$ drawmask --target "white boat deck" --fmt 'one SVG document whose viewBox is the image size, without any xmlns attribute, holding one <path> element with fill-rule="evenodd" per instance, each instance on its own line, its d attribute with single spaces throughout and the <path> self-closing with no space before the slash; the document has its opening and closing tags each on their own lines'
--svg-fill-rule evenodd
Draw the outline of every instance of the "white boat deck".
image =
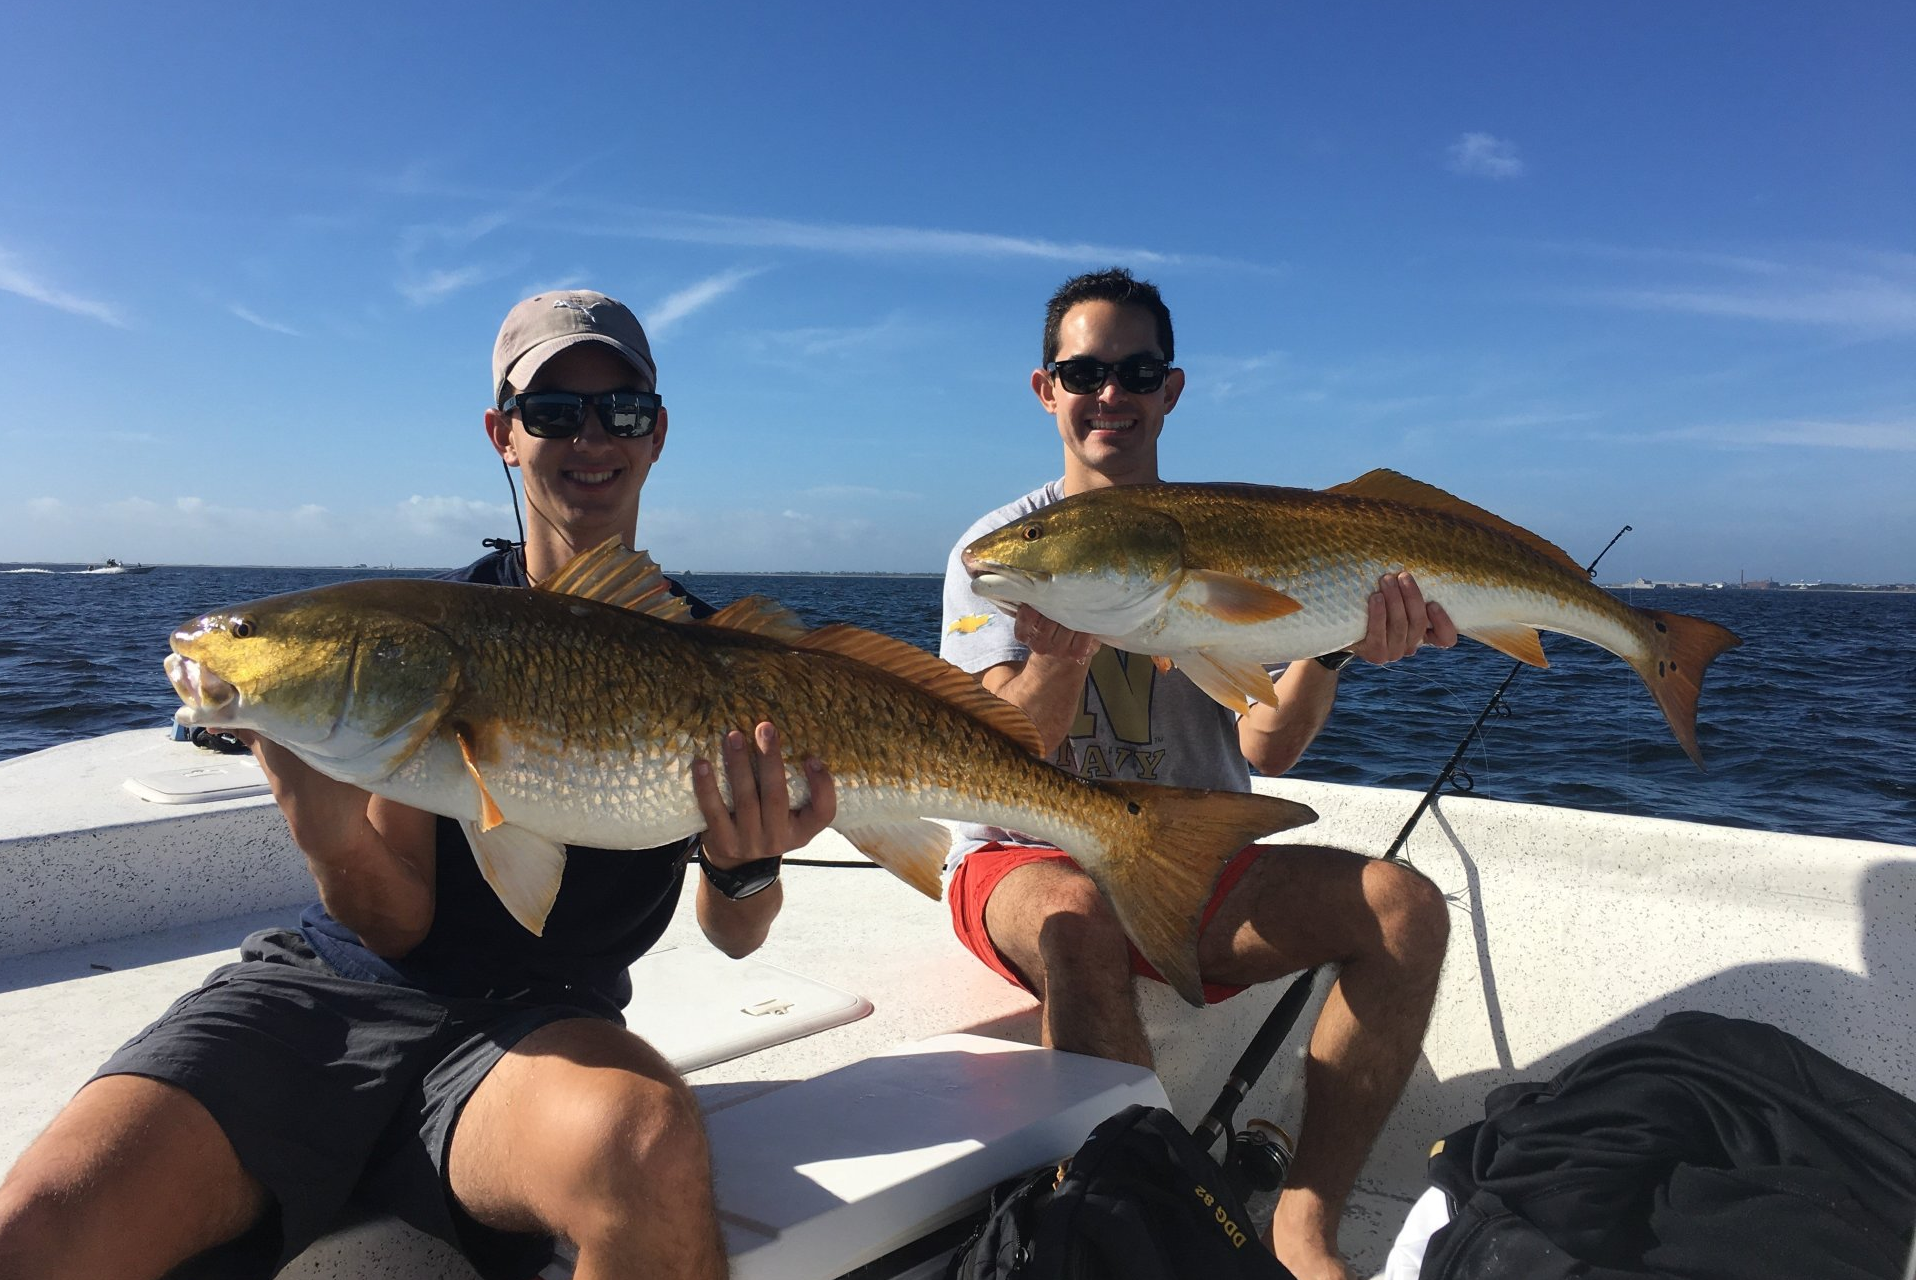
<svg viewBox="0 0 1916 1280">
<path fill-rule="evenodd" d="M 1599 1043 L 1652 1026 L 1665 1013 L 1692 1007 L 1768 1021 L 1903 1093 L 1916 1095 L 1916 848 L 1788 836 L 1450 797 L 1425 817 L 1409 847 L 1410 860 L 1447 891 L 1457 912 L 1435 1022 L 1405 1097 L 1373 1153 L 1343 1231 L 1359 1274 L 1374 1274 L 1422 1181 L 1429 1143 L 1480 1115 L 1484 1092 L 1509 1080 L 1543 1078 Z M 249 929 L 293 920 L 312 887 L 271 801 L 264 797 L 159 805 L 124 788 L 125 779 L 199 768 L 245 771 L 247 765 L 168 741 L 163 731 L 133 731 L 0 763 L 0 867 L 10 891 L 0 915 L 0 1024 L 10 1049 L 0 1060 L 0 1157 L 9 1163 L 110 1051 L 231 953 Z M 956 1032 L 1029 1046 L 1037 1039 L 1033 1002 L 972 962 L 951 936 L 946 911 L 877 869 L 792 868 L 787 873 L 787 906 L 768 944 L 746 962 L 725 961 L 702 942 L 688 906 L 641 968 L 631 1022 L 684 1064 L 713 1125 L 718 1181 L 738 1275 L 833 1276 L 766 1261 L 818 1231 L 796 1221 L 762 1232 L 779 1214 L 742 1200 L 768 1125 L 801 1144 L 822 1138 L 797 1120 L 846 1079 L 860 1100 L 886 1093 L 852 1075 L 878 1056 Z M 1069 1150 L 1090 1126 L 1072 1107 L 1116 1109 L 1151 1084 L 1107 1063 L 962 1041 L 917 1051 L 970 1076 L 946 1079 L 945 1094 L 1006 1094 L 992 1074 L 1047 1060 L 1058 1091 L 1034 1116 L 997 1117 L 988 1148 L 1022 1168 Z M 1149 985 L 1140 993 L 1165 1093 L 1187 1122 L 1201 1114 L 1282 986 L 1275 985 L 1202 1012 Z M 920 1227 L 962 1211 L 993 1178 L 971 1155 L 949 1115 L 929 1127 L 938 1140 L 881 1142 L 889 1121 L 847 1126 L 828 1158 L 795 1157 L 808 1185 L 843 1212 L 859 1198 L 831 1190 L 859 1142 L 885 1149 L 864 1153 L 894 1171 L 905 1152 L 944 1171 L 946 1207 L 913 1209 Z M 379 1223 L 349 1225 L 286 1273 L 309 1277 L 468 1276 L 455 1257 Z M 1259 786 L 1315 806 L 1321 820 L 1290 836 L 1380 853 L 1416 803 L 1415 793 L 1278 781 Z M 1237 1113 L 1295 1126 L 1297 1061 L 1290 1044 Z M 769 1024 L 785 1032 L 823 1028 L 718 1062 Z M 724 1007 L 703 1012 L 657 994 L 688 989 L 690 975 Z M 855 860 L 850 847 L 828 833 L 807 854 Z"/>
</svg>

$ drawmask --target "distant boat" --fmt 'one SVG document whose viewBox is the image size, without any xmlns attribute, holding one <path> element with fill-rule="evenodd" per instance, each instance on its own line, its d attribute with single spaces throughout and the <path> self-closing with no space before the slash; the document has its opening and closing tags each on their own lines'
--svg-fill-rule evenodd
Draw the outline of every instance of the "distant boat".
<svg viewBox="0 0 1916 1280">
<path fill-rule="evenodd" d="M 151 572 L 154 567 L 141 564 L 125 564 L 113 558 L 109 558 L 101 565 L 91 565 L 78 572 L 94 575 L 114 575 L 141 574 Z"/>
</svg>

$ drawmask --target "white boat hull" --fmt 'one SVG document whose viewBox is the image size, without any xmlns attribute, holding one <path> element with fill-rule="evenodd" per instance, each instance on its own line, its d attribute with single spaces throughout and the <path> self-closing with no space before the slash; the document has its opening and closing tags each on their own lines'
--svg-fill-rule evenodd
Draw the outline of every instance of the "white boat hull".
<svg viewBox="0 0 1916 1280">
<path fill-rule="evenodd" d="M 1365 1170 L 1343 1234 L 1361 1274 L 1374 1274 L 1422 1179 L 1429 1143 L 1481 1115 L 1483 1094 L 1504 1082 L 1545 1078 L 1597 1044 L 1650 1027 L 1665 1013 L 1690 1007 L 1767 1021 L 1904 1094 L 1916 1094 L 1916 938 L 1907 927 L 1907 904 L 1916 894 L 1916 847 L 1784 835 L 1449 796 L 1424 817 L 1406 850 L 1412 863 L 1443 887 L 1454 907 L 1451 945 L 1424 1056 Z M 0 854 L 11 891 L 0 911 L 0 1088 L 15 1104 L 0 1120 L 0 1154 L 8 1164 L 108 1053 L 230 953 L 247 928 L 291 920 L 311 884 L 266 796 L 160 805 L 126 790 L 123 781 L 226 763 L 153 731 L 118 734 L 0 763 Z M 1038 1039 L 1033 1001 L 986 972 L 951 937 L 947 911 L 881 871 L 790 867 L 785 912 L 755 961 L 870 1001 L 871 1015 L 688 1072 L 704 1106 L 715 1114 L 791 1081 L 808 1081 L 924 1038 L 965 1031 L 1030 1044 Z M 1166 1095 L 1183 1117 L 1196 1119 L 1282 988 L 1280 983 L 1199 1012 L 1163 988 L 1144 983 L 1140 995 Z M 1412 792 L 1261 779 L 1258 788 L 1312 805 L 1322 818 L 1289 838 L 1381 853 L 1418 801 Z M 383 1222 L 349 1226 L 297 1262 L 287 1276 L 466 1276 L 448 1253 Z M 1299 1036 L 1238 1109 L 1239 1122 L 1265 1116 L 1295 1131 Z M 645 966 L 710 953 L 686 904 Z M 633 1025 L 681 1016 L 650 1001 L 642 974 Z M 844 841 L 827 832 L 808 854 L 858 860 Z M 747 1154 L 717 1148 L 720 1171 Z"/>
</svg>

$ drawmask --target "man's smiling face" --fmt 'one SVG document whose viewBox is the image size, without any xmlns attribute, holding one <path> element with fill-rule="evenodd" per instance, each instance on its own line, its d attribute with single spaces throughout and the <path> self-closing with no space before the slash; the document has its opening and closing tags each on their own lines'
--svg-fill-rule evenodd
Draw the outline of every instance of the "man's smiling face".
<svg viewBox="0 0 1916 1280">
<path fill-rule="evenodd" d="M 1075 394 L 1066 390 L 1055 375 L 1042 369 L 1033 373 L 1032 386 L 1046 410 L 1054 416 L 1065 448 L 1067 493 L 1111 485 L 1153 482 L 1158 479 L 1157 444 L 1165 416 L 1174 406 L 1183 388 L 1183 371 L 1173 368 L 1158 391 L 1137 393 L 1125 390 L 1113 374 L 1095 394 Z M 1111 364 L 1136 356 L 1162 357 L 1152 313 L 1144 308 L 1095 299 L 1074 305 L 1060 321 L 1055 361 L 1086 357 Z"/>
<path fill-rule="evenodd" d="M 596 411 L 588 411 L 583 428 L 573 437 L 545 439 L 528 434 L 518 414 L 503 415 L 510 434 L 499 451 L 508 463 L 520 466 L 528 505 L 541 518 L 559 528 L 576 530 L 581 550 L 600 537 L 627 534 L 636 520 L 641 488 L 661 449 L 666 430 L 665 410 L 661 409 L 656 429 L 645 437 L 625 438 L 608 435 Z M 525 390 L 593 394 L 616 390 L 652 390 L 651 379 L 601 342 L 583 342 L 566 349 L 546 361 Z"/>
</svg>

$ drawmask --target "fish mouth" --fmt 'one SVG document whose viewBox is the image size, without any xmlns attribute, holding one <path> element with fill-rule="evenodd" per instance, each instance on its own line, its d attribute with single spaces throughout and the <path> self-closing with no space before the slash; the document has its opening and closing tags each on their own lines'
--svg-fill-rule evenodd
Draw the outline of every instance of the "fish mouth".
<svg viewBox="0 0 1916 1280">
<path fill-rule="evenodd" d="M 1041 570 L 1024 570 L 986 559 L 967 551 L 961 555 L 961 563 L 970 576 L 972 589 L 984 598 L 1018 603 L 1023 599 L 1019 594 L 1050 581 L 1052 574 Z"/>
<path fill-rule="evenodd" d="M 168 679 L 183 705 L 175 714 L 176 722 L 191 726 L 213 725 L 219 722 L 221 715 L 238 701 L 239 692 L 237 688 L 206 669 L 195 660 L 173 652 L 164 659 L 164 668 Z"/>
</svg>

